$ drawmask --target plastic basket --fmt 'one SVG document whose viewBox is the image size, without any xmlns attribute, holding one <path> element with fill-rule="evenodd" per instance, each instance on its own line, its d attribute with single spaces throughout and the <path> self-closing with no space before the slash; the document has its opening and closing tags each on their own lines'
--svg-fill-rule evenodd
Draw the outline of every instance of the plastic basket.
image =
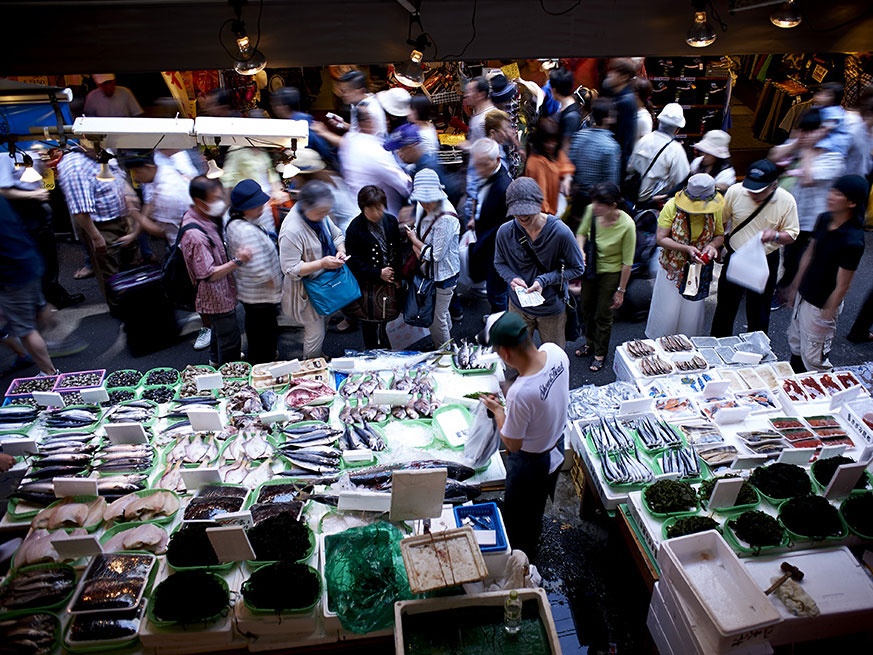
<svg viewBox="0 0 873 655">
<path fill-rule="evenodd" d="M 0 586 L 0 594 L 18 575 L 32 571 L 43 570 L 61 570 L 68 571 L 72 576 L 73 584 L 66 596 L 59 601 L 51 604 L 18 610 L 14 610 L 15 612 L 24 611 L 32 613 L 43 611 L 50 611 L 59 609 L 65 606 L 77 588 L 77 575 L 73 567 L 63 563 L 41 563 L 39 564 L 29 565 L 16 570 L 7 577 Z"/>
<path fill-rule="evenodd" d="M 65 373 L 59 375 L 55 383 L 53 390 L 58 392 L 94 388 L 101 386 L 106 375 L 106 369 L 97 369 L 95 370 L 89 370 Z M 96 384 L 92 384 L 79 386 L 68 386 L 64 384 L 67 379 L 73 376 L 83 374 L 88 374 L 90 373 L 99 374 L 99 380 Z"/>
<path fill-rule="evenodd" d="M 253 614 L 260 615 L 295 615 L 308 613 L 316 606 L 322 595 L 323 589 L 323 584 L 322 577 L 317 570 L 308 565 L 305 565 L 310 572 L 314 575 L 318 582 L 318 591 L 312 603 L 303 607 L 278 611 L 271 609 L 260 608 L 250 603 L 245 596 L 249 580 L 242 583 L 241 590 L 245 607 Z M 288 591 L 293 594 L 293 589 Z"/>
<path fill-rule="evenodd" d="M 451 356 L 451 367 L 454 372 L 461 375 L 491 375 L 495 373 L 496 369 L 496 363 L 492 363 L 490 367 L 481 369 L 461 369 L 457 367 L 454 360 L 454 356 Z"/>
<path fill-rule="evenodd" d="M 243 361 L 235 361 L 233 362 L 228 362 L 217 368 L 216 371 L 221 374 L 224 380 L 249 380 L 251 376 L 252 366 L 250 363 Z M 228 365 L 232 365 L 234 364 L 239 364 L 246 367 L 246 372 L 242 375 L 226 375 L 221 372 L 221 368 Z"/>
<path fill-rule="evenodd" d="M 180 382 L 180 374 L 177 369 L 170 367 L 156 367 L 145 372 L 142 377 L 138 386 L 146 387 L 155 386 L 177 386 Z M 161 383 L 151 384 L 147 381 L 150 373 L 159 371 L 171 371 L 175 373 L 175 381 L 171 383 L 159 384 Z"/>
<path fill-rule="evenodd" d="M 873 541 L 873 535 L 869 535 L 861 532 L 848 523 L 845 517 L 844 512 L 845 505 L 849 500 L 853 500 L 865 494 L 859 494 L 854 496 L 851 495 L 845 499 L 843 501 L 840 506 L 840 514 L 844 523 L 850 531 L 861 538 L 869 541 Z M 873 492 L 866 492 L 866 494 L 873 496 Z"/>
<path fill-rule="evenodd" d="M 699 483 L 709 478 L 710 476 L 709 469 L 705 462 L 697 455 L 695 450 L 695 456 L 698 457 L 698 461 L 700 472 L 698 475 L 690 477 L 676 477 L 675 479 L 679 481 L 691 483 Z M 659 460 L 661 455 L 651 456 L 651 467 L 656 476 L 666 475 L 663 470 Z M 670 449 L 665 449 L 662 453 Z"/>
<path fill-rule="evenodd" d="M 465 517 L 471 517 L 488 520 L 496 533 L 496 543 L 492 546 L 479 546 L 481 552 L 485 553 L 502 552 L 506 550 L 508 545 L 506 534 L 497 505 L 493 502 L 488 502 L 466 506 L 457 506 L 453 510 L 457 527 L 463 527 Z M 473 530 L 485 530 L 473 520 Z"/>
<path fill-rule="evenodd" d="M 695 505 L 688 509 L 671 512 L 662 513 L 653 511 L 650 507 L 646 497 L 646 491 L 652 485 L 646 485 L 643 489 L 641 496 L 644 507 L 650 515 L 656 518 L 663 519 L 674 517 L 680 517 L 691 516 L 697 514 L 700 508 L 699 498 L 698 500 L 695 494 Z"/>
<path fill-rule="evenodd" d="M 106 388 L 107 393 L 111 395 L 113 392 L 122 391 L 127 391 L 133 393 L 133 398 L 115 403 L 110 400 L 100 404 L 106 406 L 120 405 L 133 400 L 139 400 L 141 390 L 137 387 L 112 387 L 110 388 Z"/>
<path fill-rule="evenodd" d="M 132 385 L 115 385 L 115 387 L 124 386 L 129 386 L 138 387 L 140 382 L 142 379 L 142 373 L 136 369 L 119 369 L 108 374 L 104 379 L 104 382 L 109 383 L 113 375 L 117 373 L 135 373 L 137 377 L 137 381 Z"/>
<path fill-rule="evenodd" d="M 6 398 L 27 397 L 31 397 L 31 392 L 26 392 L 22 393 L 17 391 L 18 387 L 24 382 L 34 380 L 45 381 L 44 384 L 48 387 L 42 391 L 48 392 L 52 391 L 57 381 L 59 376 L 33 376 L 35 377 L 18 378 L 14 379 L 10 384 L 5 395 Z"/>
<path fill-rule="evenodd" d="M 668 528 L 674 525 L 675 523 L 684 518 L 689 518 L 687 517 L 672 517 L 665 520 L 662 524 L 662 535 L 664 540 L 669 539 L 668 534 Z M 715 521 L 718 525 L 714 529 L 721 534 L 723 534 L 723 525 Z M 696 516 L 702 516 L 700 515 L 693 515 Z"/>
<path fill-rule="evenodd" d="M 863 473 L 863 477 L 866 481 L 866 487 L 859 489 L 853 488 L 849 493 L 849 495 L 854 495 L 863 494 L 869 492 L 873 489 L 873 476 L 869 471 L 865 470 Z M 819 494 L 823 495 L 828 485 L 822 485 L 818 480 L 815 474 L 816 465 L 820 462 L 826 460 L 817 460 L 810 466 L 810 477 L 814 488 Z"/>
</svg>

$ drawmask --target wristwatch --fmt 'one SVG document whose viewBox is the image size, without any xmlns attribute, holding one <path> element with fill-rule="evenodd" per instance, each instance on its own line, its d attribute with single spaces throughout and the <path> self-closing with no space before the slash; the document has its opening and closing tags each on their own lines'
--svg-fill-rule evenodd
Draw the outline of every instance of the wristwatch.
<svg viewBox="0 0 873 655">
<path fill-rule="evenodd" d="M 234 263 L 239 267 L 243 266 L 243 262 L 239 259 L 240 258 L 234 257 L 230 260 Z"/>
<path fill-rule="evenodd" d="M 618 292 L 625 293 L 626 290 L 623 288 L 619 286 L 616 290 Z"/>
</svg>

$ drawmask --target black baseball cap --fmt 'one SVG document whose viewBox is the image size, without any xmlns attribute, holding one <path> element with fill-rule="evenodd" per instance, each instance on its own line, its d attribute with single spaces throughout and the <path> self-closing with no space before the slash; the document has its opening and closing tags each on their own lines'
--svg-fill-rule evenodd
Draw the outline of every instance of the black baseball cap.
<svg viewBox="0 0 873 655">
<path fill-rule="evenodd" d="M 751 191 L 759 191 L 765 188 L 774 182 L 779 178 L 780 172 L 779 168 L 769 160 L 764 159 L 754 162 L 749 168 L 747 174 L 743 182 L 743 186 Z"/>
</svg>

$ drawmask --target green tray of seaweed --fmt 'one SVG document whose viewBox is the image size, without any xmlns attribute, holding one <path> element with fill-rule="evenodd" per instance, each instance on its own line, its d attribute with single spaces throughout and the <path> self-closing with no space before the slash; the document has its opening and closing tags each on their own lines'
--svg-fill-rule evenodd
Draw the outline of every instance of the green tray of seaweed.
<svg viewBox="0 0 873 655">
<path fill-rule="evenodd" d="M 198 573 L 208 576 L 222 588 L 225 599 L 220 611 L 205 617 L 199 617 L 187 623 L 176 620 L 168 620 L 159 618 L 156 613 L 155 607 L 161 596 L 161 586 L 176 577 L 179 573 L 169 576 L 156 586 L 147 605 L 147 615 L 150 622 L 160 628 L 165 628 L 179 625 L 206 626 L 216 621 L 224 615 L 229 608 L 229 589 L 226 581 L 221 576 L 209 571 L 180 570 L 183 572 Z"/>
<path fill-rule="evenodd" d="M 777 519 L 759 510 L 746 510 L 746 511 L 736 515 L 727 520 L 724 524 L 723 534 L 726 539 L 737 552 L 757 556 L 774 550 L 787 548 L 789 543 L 789 537 L 783 526 L 779 523 Z M 756 515 L 765 516 L 773 522 L 767 521 L 770 526 L 781 531 L 781 537 L 778 543 L 763 545 L 754 545 L 746 541 L 738 536 L 735 531 L 735 522 L 747 513 L 753 513 Z"/>
<path fill-rule="evenodd" d="M 755 487 L 744 481 L 740 491 L 737 497 L 737 501 L 744 500 L 749 500 L 749 502 L 738 503 L 732 506 L 715 508 L 707 508 L 720 513 L 724 514 L 731 513 L 739 513 L 748 510 L 754 509 L 761 503 L 761 494 Z M 702 507 L 707 507 L 707 502 L 717 481 L 724 478 L 735 478 L 740 476 L 734 475 L 725 475 L 727 476 L 716 477 L 703 481 L 698 489 L 698 494 Z"/>
<path fill-rule="evenodd" d="M 848 537 L 848 527 L 837 507 L 833 506 L 828 500 L 820 496 L 810 496 L 788 499 L 779 505 L 778 519 L 791 540 L 795 543 L 802 542 L 824 542 L 839 541 Z M 809 517 L 820 508 L 834 519 L 834 527 L 839 527 L 839 532 L 835 534 L 817 535 L 810 535 L 801 533 L 787 526 L 783 514 L 793 505 L 800 505 L 800 511 L 805 517 Z"/>
<path fill-rule="evenodd" d="M 317 583 L 317 591 L 312 602 L 302 607 L 277 611 L 273 609 L 262 608 L 257 606 L 249 600 L 252 578 L 256 577 L 268 576 L 276 573 L 272 570 L 268 570 L 265 566 L 251 575 L 241 586 L 240 590 L 242 594 L 245 607 L 254 614 L 259 615 L 295 615 L 308 613 L 312 610 L 321 598 L 323 589 L 323 584 L 322 577 L 316 569 L 306 564 L 298 563 L 310 572 Z M 281 567 L 281 563 L 273 563 L 268 566 L 275 567 Z"/>
<path fill-rule="evenodd" d="M 697 495 L 689 483 L 682 481 L 668 480 L 664 479 L 646 486 L 643 490 L 641 495 L 645 508 L 653 517 L 662 519 L 673 517 L 691 516 L 697 513 L 700 507 Z M 669 503 L 678 508 L 672 510 L 660 509 Z M 664 496 L 661 498 L 651 498 L 648 496 Z M 672 501 L 668 498 L 670 494 L 674 497 Z"/>
<path fill-rule="evenodd" d="M 801 467 L 795 465 L 776 462 L 771 464 L 753 469 L 748 482 L 757 489 L 762 497 L 766 499 L 772 506 L 777 507 L 785 500 L 792 497 L 809 495 L 813 493 L 813 487 L 808 472 Z M 771 494 L 774 487 L 774 482 L 782 485 L 785 495 L 776 496 Z"/>
<path fill-rule="evenodd" d="M 662 525 L 662 533 L 664 540 L 668 539 L 713 529 L 721 533 L 722 529 L 721 525 L 712 517 L 699 515 L 691 515 L 683 517 L 672 517 L 665 520 Z M 687 531 L 683 530 L 681 534 L 678 534 L 671 537 L 669 533 L 674 526 L 687 527 L 682 524 L 697 523 L 699 525 L 694 525 L 692 530 Z"/>
<path fill-rule="evenodd" d="M 173 545 L 173 539 L 183 528 L 192 529 L 190 526 L 202 525 L 201 522 L 190 523 L 180 522 L 173 530 L 170 534 L 170 539 L 166 555 L 167 561 L 167 565 L 173 572 L 190 571 L 204 571 L 213 572 L 217 571 L 222 572 L 229 571 L 235 566 L 236 562 L 196 565 L 174 565 L 171 561 Z M 210 522 L 209 526 L 216 526 L 219 524 Z"/>
<path fill-rule="evenodd" d="M 855 461 L 845 456 L 837 456 L 826 459 L 818 459 L 810 466 L 810 476 L 813 482 L 816 491 L 823 494 L 836 470 L 837 466 L 845 464 L 855 464 Z M 869 471 L 865 470 L 860 477 L 854 489 L 850 490 L 850 494 L 860 494 L 868 492 L 873 488 L 873 478 Z M 834 467 L 826 482 L 822 482 L 817 475 L 822 473 L 822 467 Z"/>
<path fill-rule="evenodd" d="M 873 541 L 873 492 L 868 492 L 861 494 L 851 495 L 842 501 L 840 508 L 840 513 L 849 530 L 861 538 L 869 541 Z M 862 518 L 866 520 L 869 525 L 867 526 L 856 527 L 856 518 Z"/>
</svg>

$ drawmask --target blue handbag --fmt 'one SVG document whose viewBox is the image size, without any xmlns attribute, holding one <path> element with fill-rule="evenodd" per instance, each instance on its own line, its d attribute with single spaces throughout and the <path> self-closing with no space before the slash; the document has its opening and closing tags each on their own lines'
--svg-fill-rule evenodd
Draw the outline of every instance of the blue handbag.
<svg viewBox="0 0 873 655">
<path fill-rule="evenodd" d="M 361 297 L 361 292 L 357 281 L 347 266 L 343 265 L 340 269 L 327 270 L 315 278 L 304 277 L 302 281 L 311 302 L 317 314 L 321 316 L 329 316 Z"/>
</svg>

